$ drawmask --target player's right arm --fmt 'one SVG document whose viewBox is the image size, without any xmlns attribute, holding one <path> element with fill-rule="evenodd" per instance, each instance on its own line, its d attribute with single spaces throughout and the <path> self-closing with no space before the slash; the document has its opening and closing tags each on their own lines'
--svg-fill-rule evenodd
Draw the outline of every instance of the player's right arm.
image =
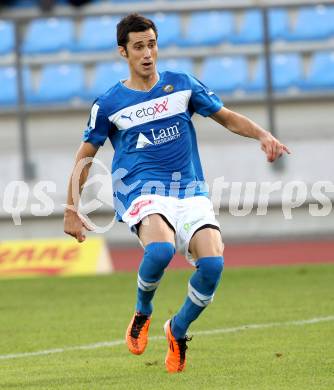
<svg viewBox="0 0 334 390">
<path fill-rule="evenodd" d="M 268 162 L 273 162 L 284 153 L 290 154 L 290 151 L 287 146 L 283 144 L 270 133 L 248 118 L 227 108 L 223 107 L 218 111 L 210 116 L 211 118 L 232 132 L 242 136 L 257 139 L 261 144 L 261 148 L 266 154 Z"/>
<path fill-rule="evenodd" d="M 75 164 L 69 180 L 67 198 L 67 204 L 64 215 L 64 232 L 72 236 L 78 240 L 78 242 L 83 242 L 85 239 L 84 229 L 91 230 L 85 221 L 81 219 L 78 213 L 78 206 L 82 190 L 88 176 L 92 160 L 96 154 L 99 147 L 102 147 L 109 134 L 110 124 L 108 117 L 101 106 L 100 99 L 96 99 L 92 106 L 87 126 L 84 132 L 83 139 L 84 142 L 80 145 L 76 155 Z"/>
<path fill-rule="evenodd" d="M 91 230 L 85 221 L 80 218 L 77 211 L 80 198 L 83 187 L 88 177 L 89 171 L 91 164 L 89 161 L 93 159 L 97 152 L 98 147 L 88 142 L 83 142 L 80 146 L 76 154 L 75 164 L 70 177 L 67 194 L 67 203 L 64 214 L 64 232 L 76 238 L 78 242 L 83 242 L 86 238 L 84 233 L 85 229 Z"/>
</svg>

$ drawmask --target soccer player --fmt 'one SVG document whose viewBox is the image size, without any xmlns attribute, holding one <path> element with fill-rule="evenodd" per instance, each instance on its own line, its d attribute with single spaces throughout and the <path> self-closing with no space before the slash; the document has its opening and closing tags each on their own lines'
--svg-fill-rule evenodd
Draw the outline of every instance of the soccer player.
<svg viewBox="0 0 334 390">
<path fill-rule="evenodd" d="M 251 120 L 224 107 L 220 99 L 193 76 L 180 72 L 157 72 L 158 34 L 156 27 L 152 21 L 138 14 L 130 14 L 122 19 L 117 26 L 117 38 L 120 55 L 128 62 L 130 76 L 125 80 L 121 80 L 95 101 L 92 107 L 88 124 L 76 157 L 76 165 L 82 159 L 93 156 L 109 137 L 115 152 L 112 165 L 112 173 L 115 209 L 118 220 L 125 222 L 138 237 L 144 249 L 144 255 L 138 271 L 138 284 L 136 309 L 126 332 L 126 340 L 129 350 L 134 354 L 141 355 L 144 351 L 148 341 L 148 333 L 153 309 L 152 300 L 166 268 L 177 250 L 181 250 L 196 268 L 188 283 L 188 294 L 182 307 L 164 326 L 168 347 L 165 363 L 168 372 L 179 372 L 185 369 L 188 337 L 186 333 L 190 325 L 212 300 L 223 270 L 223 246 L 219 225 L 216 220 L 204 181 L 197 145 L 195 131 L 191 118 L 195 112 L 211 118 L 234 133 L 258 140 L 269 161 L 273 161 L 285 152 L 289 153 L 288 148 Z M 68 196 L 64 219 L 64 231 L 81 242 L 85 240 L 84 228 L 90 229 L 78 214 L 75 196 L 72 190 L 74 181 L 72 172 L 68 190 Z M 90 165 L 86 164 L 82 171 L 76 191 L 80 194 L 88 175 Z"/>
</svg>

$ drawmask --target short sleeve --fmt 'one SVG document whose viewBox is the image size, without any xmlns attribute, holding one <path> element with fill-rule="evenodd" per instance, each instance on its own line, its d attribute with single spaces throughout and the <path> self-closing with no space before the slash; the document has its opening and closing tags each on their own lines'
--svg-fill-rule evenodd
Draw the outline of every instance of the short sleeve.
<svg viewBox="0 0 334 390">
<path fill-rule="evenodd" d="M 99 146 L 103 146 L 109 134 L 110 124 L 109 120 L 107 116 L 103 111 L 98 101 L 96 101 L 93 105 L 91 109 L 90 116 L 87 125 L 87 127 L 84 132 L 83 139 L 84 142 L 88 142 L 94 145 Z"/>
<path fill-rule="evenodd" d="M 188 76 L 191 84 L 191 88 L 192 94 L 191 93 L 190 103 L 194 111 L 202 116 L 206 117 L 220 110 L 223 105 L 223 103 L 219 97 L 215 93 L 209 89 L 202 83 L 193 76 Z"/>
</svg>

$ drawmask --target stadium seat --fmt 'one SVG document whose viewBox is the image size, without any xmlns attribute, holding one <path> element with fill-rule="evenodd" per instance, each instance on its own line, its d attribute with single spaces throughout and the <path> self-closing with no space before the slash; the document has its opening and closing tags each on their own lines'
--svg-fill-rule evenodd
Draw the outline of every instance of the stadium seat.
<svg viewBox="0 0 334 390">
<path fill-rule="evenodd" d="M 35 103 L 40 103 L 67 102 L 77 97 L 80 97 L 84 88 L 84 71 L 83 66 L 78 64 L 62 65 L 55 65 L 53 64 L 44 66 L 41 71 L 41 77 L 39 89 L 32 100 Z"/>
<path fill-rule="evenodd" d="M 263 18 L 260 10 L 254 9 L 245 12 L 241 23 L 240 30 L 235 35 L 231 36 L 231 42 L 237 44 L 250 44 L 261 43 L 263 40 Z M 280 8 L 274 8 L 269 10 L 268 17 L 269 15 L 269 33 L 271 40 L 278 40 L 285 39 L 285 35 L 289 25 L 289 19 L 287 10 Z"/>
<path fill-rule="evenodd" d="M 200 78 L 207 87 L 219 93 L 231 93 L 243 88 L 248 79 L 248 67 L 246 58 L 242 56 L 234 56 L 230 57 L 221 57 L 211 58 L 204 60 L 202 73 Z"/>
<path fill-rule="evenodd" d="M 205 12 L 195 12 L 191 14 L 190 19 L 183 38 L 177 43 L 181 46 L 213 45 L 216 45 L 228 40 L 233 33 L 234 23 L 234 18 L 233 13 L 229 12 L 215 11 L 209 11 Z"/>
<path fill-rule="evenodd" d="M 15 36 L 14 27 L 13 23 L 5 21 L 0 20 L 0 54 L 1 55 L 7 54 L 13 51 L 15 43 Z"/>
<path fill-rule="evenodd" d="M 17 88 L 17 73 L 15 67 L 11 66 L 6 67 L 0 67 L 0 105 L 13 105 L 17 104 L 18 99 Z M 24 92 L 26 100 L 29 100 L 30 96 L 32 93 L 31 81 L 31 77 L 30 72 L 28 68 L 23 68 L 23 82 Z"/>
<path fill-rule="evenodd" d="M 244 12 L 243 18 L 241 22 L 240 30 L 235 34 L 231 36 L 230 40 L 232 43 L 239 44 L 260 43 L 263 38 L 263 31 L 262 27 L 263 25 L 261 12 L 257 9 L 253 9 Z"/>
<path fill-rule="evenodd" d="M 74 34 L 74 26 L 72 21 L 68 19 L 54 18 L 47 19 L 38 19 L 31 22 L 28 26 L 22 49 L 25 54 L 37 54 L 57 52 L 64 50 L 68 50 L 73 46 Z"/>
<path fill-rule="evenodd" d="M 298 12 L 297 17 L 296 23 L 292 31 L 286 31 L 285 38 L 290 41 L 301 40 L 310 40 L 325 39 L 329 38 L 334 35 L 334 6 L 326 6 L 321 5 L 314 7 L 306 7 L 300 8 Z"/>
<path fill-rule="evenodd" d="M 76 51 L 90 51 L 109 50 L 117 47 L 116 34 L 115 34 L 117 22 L 118 23 L 120 18 L 107 16 L 103 16 L 101 17 L 88 17 L 82 21 L 81 30 L 78 42 L 75 43 L 73 49 Z"/>
<path fill-rule="evenodd" d="M 285 39 L 285 35 L 289 28 L 289 17 L 288 12 L 286 9 L 280 8 L 274 8 L 269 10 L 269 31 L 271 40 L 275 41 L 278 40 L 283 40 Z M 261 30 L 261 40 L 262 38 L 262 28 Z"/>
<path fill-rule="evenodd" d="M 300 56 L 296 54 L 276 54 L 272 56 L 272 61 L 271 65 L 272 69 L 272 81 L 273 89 L 278 92 L 282 92 L 294 87 L 299 87 L 300 80 L 303 79 L 302 64 Z M 255 78 L 247 84 L 246 89 L 249 92 L 262 92 L 265 90 L 266 86 L 265 63 L 263 58 L 259 58 L 255 72 Z"/>
<path fill-rule="evenodd" d="M 156 25 L 158 29 L 158 41 L 159 47 L 163 48 L 172 45 L 177 45 L 181 37 L 181 19 L 180 15 L 176 14 L 168 14 L 159 13 L 152 15 L 152 19 Z"/>
<path fill-rule="evenodd" d="M 163 59 L 159 60 L 158 66 L 158 70 L 161 72 L 168 70 L 172 71 L 181 72 L 185 72 L 191 74 L 195 73 L 194 72 L 194 68 L 193 61 L 189 58 L 180 58 L 176 59 Z"/>
<path fill-rule="evenodd" d="M 303 73 L 302 62 L 301 57 L 297 54 L 277 54 L 273 56 L 273 86 L 276 91 L 283 91 L 294 87 L 298 87 L 299 82 L 303 77 Z"/>
<path fill-rule="evenodd" d="M 319 52 L 314 54 L 313 58 L 311 60 L 310 71 L 306 79 L 300 83 L 301 88 L 305 90 L 318 90 L 334 89 L 334 52 Z"/>
<path fill-rule="evenodd" d="M 86 99 L 91 100 L 104 93 L 115 84 L 122 79 L 126 79 L 128 77 L 129 73 L 127 64 L 124 62 L 104 62 L 97 65 L 95 71 L 95 76 L 91 87 L 83 97 Z"/>
</svg>

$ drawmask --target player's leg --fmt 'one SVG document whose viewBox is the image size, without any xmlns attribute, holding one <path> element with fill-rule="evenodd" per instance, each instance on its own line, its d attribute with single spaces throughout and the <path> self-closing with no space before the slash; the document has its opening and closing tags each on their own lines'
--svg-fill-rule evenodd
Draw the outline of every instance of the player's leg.
<svg viewBox="0 0 334 390">
<path fill-rule="evenodd" d="M 214 293 L 221 277 L 224 262 L 223 257 L 223 251 L 224 247 L 221 238 L 220 231 L 214 228 L 216 226 L 208 227 L 204 225 L 194 233 L 189 245 L 189 249 L 195 261 L 196 267 L 196 271 L 192 276 L 188 285 L 188 295 L 183 305 L 179 311 L 172 319 L 167 321 L 165 325 L 165 332 L 169 343 L 173 348 L 169 347 L 165 361 L 166 367 L 169 372 L 173 372 L 182 371 L 185 367 L 185 353 L 187 348 L 186 342 L 190 340 L 186 335 L 186 331 L 190 325 L 213 299 Z"/>
<path fill-rule="evenodd" d="M 148 216 L 143 220 L 138 229 L 138 235 L 145 249 L 143 258 L 139 268 L 138 277 L 138 284 L 137 303 L 136 310 L 146 315 L 151 315 L 152 311 L 152 305 L 151 301 L 160 281 L 166 267 L 167 267 L 175 253 L 175 232 L 162 215 L 157 214 L 153 214 Z"/>
<path fill-rule="evenodd" d="M 176 338 L 181 338 L 185 337 L 186 332 L 189 326 L 200 314 L 208 304 L 212 302 L 214 294 L 222 274 L 224 262 L 223 253 L 224 248 L 219 230 L 211 228 L 204 228 L 196 232 L 192 238 L 189 245 L 189 249 L 195 261 L 196 270 L 189 281 L 188 288 L 188 295 L 184 304 L 180 310 L 172 320 L 172 331 Z"/>
<path fill-rule="evenodd" d="M 138 271 L 138 281 L 136 311 L 128 327 L 126 337 L 128 346 L 130 351 L 135 354 L 139 354 L 143 353 L 147 345 L 148 329 L 153 308 L 152 301 L 155 293 L 165 269 L 168 265 L 175 253 L 175 232 L 168 222 L 162 215 L 156 214 L 152 214 L 143 219 L 137 228 L 139 238 L 144 247 L 144 255 Z"/>
</svg>

